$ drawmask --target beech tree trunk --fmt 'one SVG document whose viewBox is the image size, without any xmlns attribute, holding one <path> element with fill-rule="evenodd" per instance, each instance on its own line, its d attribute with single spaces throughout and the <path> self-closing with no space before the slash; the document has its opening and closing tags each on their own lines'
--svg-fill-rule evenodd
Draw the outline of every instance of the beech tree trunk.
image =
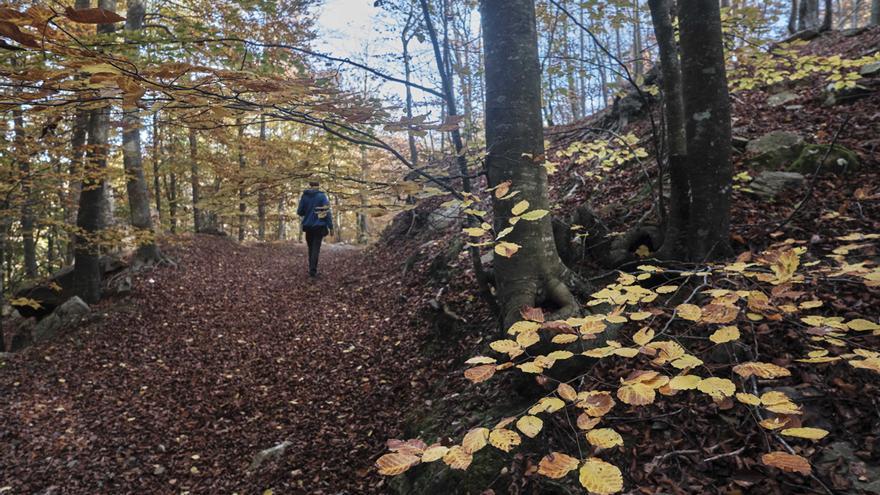
<svg viewBox="0 0 880 495">
<path fill-rule="evenodd" d="M 821 28 L 822 31 L 828 31 L 832 29 L 833 25 L 833 4 L 832 0 L 824 0 L 824 8 L 825 8 L 823 20 Z"/>
<path fill-rule="evenodd" d="M 692 0 L 680 3 L 679 15 L 684 113 L 686 117 L 687 161 L 691 198 L 689 216 L 688 243 L 689 259 L 697 261 L 729 255 L 730 198 L 732 186 L 730 103 L 724 58 L 719 3 L 715 0 Z"/>
<path fill-rule="evenodd" d="M 193 229 L 195 233 L 202 233 L 202 213 L 199 203 L 201 199 L 201 191 L 197 151 L 197 136 L 195 128 L 190 128 L 188 137 L 189 145 L 190 173 L 193 220 Z"/>
<path fill-rule="evenodd" d="M 158 123 L 158 110 L 153 115 L 152 129 L 153 133 L 153 151 L 152 156 L 154 189 L 153 193 L 157 214 L 158 227 L 161 229 L 162 224 L 161 193 L 160 178 L 161 180 L 160 169 L 161 161 L 160 157 L 161 149 L 161 138 L 160 129 Z"/>
<path fill-rule="evenodd" d="M 791 4 L 789 13 L 788 26 L 788 31 L 791 35 L 796 32 L 798 27 L 798 0 L 791 0 Z"/>
<path fill-rule="evenodd" d="M 110 105 L 89 111 L 87 130 L 88 151 L 84 171 L 76 223 L 78 230 L 75 239 L 73 281 L 73 292 L 89 304 L 97 303 L 101 296 L 102 273 L 100 266 L 100 247 L 96 241 L 98 235 L 106 226 L 107 197 L 105 175 L 109 143 Z M 99 7 L 115 12 L 115 0 L 99 0 Z M 113 33 L 114 24 L 101 24 L 97 26 L 98 33 Z M 88 8 L 88 2 L 83 2 L 83 6 L 77 1 L 77 8 Z"/>
<path fill-rule="evenodd" d="M 135 257 L 142 262 L 155 262 L 161 258 L 155 239 L 155 235 L 150 210 L 150 199 L 143 168 L 143 161 L 141 143 L 141 120 L 136 106 L 132 108 L 125 108 L 123 114 L 123 159 L 126 176 L 126 186 L 129 202 L 131 221 L 131 225 L 145 237 L 141 242 Z M 145 15 L 145 5 L 144 0 L 128 0 L 125 28 L 127 34 L 142 31 Z"/>
<path fill-rule="evenodd" d="M 880 25 L 880 0 L 872 0 L 871 7 L 870 25 L 875 26 Z"/>
<path fill-rule="evenodd" d="M 798 19 L 798 31 L 811 30 L 819 29 L 820 25 L 819 16 L 819 0 L 799 0 Z"/>
<path fill-rule="evenodd" d="M 663 244 L 658 255 L 661 259 L 680 257 L 686 250 L 686 235 L 688 227 L 690 192 L 687 167 L 687 148 L 684 111 L 682 96 L 681 65 L 675 40 L 672 19 L 672 5 L 670 0 L 648 0 L 658 46 L 662 76 L 663 103 L 670 182 L 670 206 Z"/>
<path fill-rule="evenodd" d="M 260 187 L 258 191 L 258 203 L 257 207 L 258 225 L 258 238 L 261 242 L 265 241 L 266 227 L 266 193 L 264 187 Z M 266 150 L 266 125 L 265 116 L 261 116 L 260 129 L 260 138 L 262 147 L 260 157 L 260 168 L 265 173 L 267 167 Z"/>
<path fill-rule="evenodd" d="M 12 111 L 13 119 L 13 134 L 15 159 L 18 163 L 21 177 L 21 196 L 20 221 L 23 244 L 23 252 L 25 276 L 30 279 L 35 278 L 37 274 L 36 245 L 34 234 L 35 221 L 33 212 L 34 200 L 32 189 L 32 183 L 29 159 L 25 144 L 26 140 L 22 107 L 18 106 Z M 17 59 L 12 60 L 13 67 L 17 65 Z"/>
<path fill-rule="evenodd" d="M 241 119 L 237 119 L 236 123 L 238 130 L 238 151 L 239 175 L 239 187 L 238 192 L 239 200 L 238 231 L 238 239 L 240 243 L 245 240 L 245 215 L 246 209 L 245 200 L 244 177 L 244 172 L 246 163 L 244 153 L 244 126 L 241 121 Z"/>
<path fill-rule="evenodd" d="M 511 181 L 511 190 L 521 191 L 515 198 L 503 200 L 493 196 L 495 230 L 499 231 L 510 226 L 511 210 L 514 204 L 522 200 L 529 201 L 529 209 L 549 209 L 548 182 L 544 162 L 543 130 L 541 110 L 541 76 L 539 67 L 534 0 L 482 0 L 482 21 L 485 58 L 486 108 L 486 142 L 489 153 L 486 159 L 489 186 L 493 187 L 506 181 Z M 577 310 L 578 304 L 564 281 L 567 272 L 556 251 L 550 216 L 534 221 L 519 221 L 505 240 L 520 245 L 519 251 L 508 258 L 496 254 L 494 262 L 498 295 L 504 327 L 520 319 L 520 308 L 548 303 L 559 308 L 560 315 L 569 314 Z"/>
</svg>

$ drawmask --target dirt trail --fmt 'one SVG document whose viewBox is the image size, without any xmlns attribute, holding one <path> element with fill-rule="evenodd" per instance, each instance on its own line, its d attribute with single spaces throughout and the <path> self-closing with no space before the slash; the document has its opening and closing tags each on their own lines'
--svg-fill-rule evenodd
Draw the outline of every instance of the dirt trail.
<svg viewBox="0 0 880 495">
<path fill-rule="evenodd" d="M 303 246 L 292 244 L 241 246 L 225 239 L 200 237 L 173 250 L 181 268 L 157 270 L 137 277 L 132 298 L 102 303 L 96 310 L 102 316 L 51 344 L 31 348 L 11 358 L 0 370 L 0 487 L 12 487 L 5 493 L 108 494 L 126 493 L 259 494 L 270 488 L 276 493 L 355 494 L 385 492 L 380 480 L 369 468 L 387 438 L 394 437 L 407 406 L 425 387 L 409 317 L 400 314 L 393 270 L 379 271 L 379 261 L 366 259 L 361 250 L 329 247 L 322 252 L 323 277 L 311 282 L 307 277 Z M 292 442 L 280 460 L 267 462 L 251 473 L 246 470 L 256 453 L 286 441 Z"/>
</svg>

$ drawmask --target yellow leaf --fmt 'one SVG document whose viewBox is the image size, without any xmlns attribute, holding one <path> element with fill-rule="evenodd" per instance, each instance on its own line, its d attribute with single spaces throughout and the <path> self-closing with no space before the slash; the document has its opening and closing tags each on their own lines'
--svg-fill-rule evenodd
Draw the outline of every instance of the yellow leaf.
<svg viewBox="0 0 880 495">
<path fill-rule="evenodd" d="M 747 362 L 733 367 L 733 371 L 742 377 L 747 378 L 753 375 L 766 379 L 770 379 L 789 376 L 791 375 L 790 371 L 785 368 L 770 363 L 756 362 Z"/>
<path fill-rule="evenodd" d="M 494 194 L 496 198 L 501 198 L 505 196 L 509 192 L 512 181 L 505 181 L 495 186 L 494 190 Z"/>
<path fill-rule="evenodd" d="M 465 364 L 493 364 L 497 362 L 496 359 L 490 357 L 484 356 L 475 356 L 465 361 Z"/>
<path fill-rule="evenodd" d="M 880 325 L 865 319 L 855 319 L 845 323 L 849 328 L 855 331 L 872 331 L 880 329 Z"/>
<path fill-rule="evenodd" d="M 740 332 L 736 326 L 725 326 L 715 331 L 709 338 L 713 343 L 720 344 L 737 340 L 740 338 Z"/>
<path fill-rule="evenodd" d="M 811 474 L 811 467 L 808 461 L 804 458 L 798 455 L 777 451 L 764 454 L 761 459 L 763 464 L 781 469 L 788 472 L 795 472 L 807 475 Z"/>
<path fill-rule="evenodd" d="M 654 330 L 648 327 L 644 327 L 634 334 L 632 338 L 635 343 L 641 346 L 643 346 L 650 342 L 653 338 L 655 334 Z"/>
<path fill-rule="evenodd" d="M 489 344 L 489 347 L 497 352 L 507 354 L 517 351 L 521 351 L 520 345 L 515 341 L 507 339 L 502 340 L 494 341 Z"/>
<path fill-rule="evenodd" d="M 556 334 L 551 340 L 552 343 L 559 344 L 568 344 L 577 341 L 579 337 L 574 334 Z"/>
<path fill-rule="evenodd" d="M 521 246 L 517 244 L 509 242 L 503 241 L 496 244 L 494 248 L 494 252 L 499 255 L 508 258 L 514 255 L 518 251 Z"/>
<path fill-rule="evenodd" d="M 469 467 L 473 459 L 473 455 L 464 448 L 457 445 L 450 448 L 444 456 L 443 460 L 451 469 L 465 470 Z"/>
<path fill-rule="evenodd" d="M 464 228 L 463 231 L 464 232 L 468 235 L 474 237 L 479 237 L 485 234 L 486 230 L 476 227 L 471 227 L 467 228 Z"/>
<path fill-rule="evenodd" d="M 579 471 L 579 480 L 582 486 L 593 494 L 600 495 L 611 495 L 619 492 L 623 490 L 623 479 L 620 470 L 615 466 L 611 464 L 594 457 L 587 459 Z"/>
<path fill-rule="evenodd" d="M 761 405 L 761 399 L 753 394 L 745 393 L 736 393 L 735 398 L 740 402 L 752 406 L 757 406 Z"/>
<path fill-rule="evenodd" d="M 527 200 L 522 200 L 514 205 L 511 211 L 512 215 L 517 216 L 521 215 L 524 212 L 529 208 L 530 204 Z"/>
<path fill-rule="evenodd" d="M 533 210 L 526 213 L 522 215 L 522 220 L 533 221 L 538 220 L 549 214 L 549 210 L 544 210 L 538 209 L 540 210 Z"/>
<path fill-rule="evenodd" d="M 427 447 L 422 455 L 421 462 L 433 462 L 442 459 L 448 452 L 450 448 L 437 444 Z"/>
<path fill-rule="evenodd" d="M 606 449 L 623 445 L 623 440 L 619 433 L 610 428 L 602 428 L 588 431 L 586 437 L 589 443 L 594 446 L 599 448 Z"/>
<path fill-rule="evenodd" d="M 759 425 L 766 429 L 771 430 L 775 430 L 783 427 L 788 424 L 789 420 L 785 418 L 774 417 L 765 419 L 759 422 Z"/>
<path fill-rule="evenodd" d="M 465 435 L 462 441 L 462 448 L 467 453 L 472 454 L 480 450 L 486 446 L 489 435 L 489 428 L 478 427 L 470 430 Z"/>
<path fill-rule="evenodd" d="M 399 475 L 420 462 L 420 458 L 414 455 L 394 452 L 381 456 L 376 462 L 379 474 L 389 476 Z"/>
<path fill-rule="evenodd" d="M 534 361 L 530 361 L 517 365 L 520 370 L 526 373 L 539 374 L 543 372 L 543 368 Z"/>
<path fill-rule="evenodd" d="M 697 386 L 698 390 L 711 396 L 717 401 L 726 397 L 730 397 L 734 395 L 736 388 L 734 383 L 727 379 L 715 377 L 712 377 L 701 380 Z"/>
<path fill-rule="evenodd" d="M 697 388 L 697 386 L 702 379 L 701 377 L 694 375 L 680 375 L 672 378 L 669 383 L 669 387 L 673 390 L 691 390 Z"/>
<path fill-rule="evenodd" d="M 619 388 L 617 392 L 617 397 L 623 402 L 629 405 L 637 406 L 641 406 L 653 403 L 656 395 L 655 390 L 651 387 L 641 383 L 636 383 L 629 385 L 625 385 Z"/>
<path fill-rule="evenodd" d="M 676 314 L 680 317 L 686 320 L 693 321 L 699 321 L 702 315 L 702 309 L 696 305 L 684 303 L 686 304 L 681 304 L 676 307 Z"/>
<path fill-rule="evenodd" d="M 651 317 L 652 313 L 645 311 L 641 312 L 633 312 L 629 314 L 629 319 L 633 321 L 640 321 Z"/>
<path fill-rule="evenodd" d="M 541 325 L 537 322 L 524 320 L 520 320 L 511 325 L 511 326 L 507 331 L 508 334 L 514 335 L 518 333 L 531 330 L 535 330 L 539 329 Z"/>
<path fill-rule="evenodd" d="M 703 364 L 703 361 L 695 356 L 688 354 L 686 354 L 670 363 L 673 367 L 679 369 L 693 368 Z"/>
<path fill-rule="evenodd" d="M 486 364 L 464 370 L 464 376 L 473 383 L 481 383 L 491 378 L 495 373 L 497 367 L 493 364 Z"/>
<path fill-rule="evenodd" d="M 557 452 L 552 452 L 541 459 L 538 468 L 538 473 L 544 476 L 554 479 L 559 479 L 565 477 L 571 471 L 577 468 L 579 464 L 579 460 L 566 454 Z"/>
<path fill-rule="evenodd" d="M 516 423 L 517 428 L 525 435 L 530 438 L 534 438 L 539 433 L 543 426 L 543 421 L 535 416 L 527 415 L 520 418 Z"/>
<path fill-rule="evenodd" d="M 818 428 L 804 427 L 792 428 L 785 429 L 780 432 L 782 435 L 813 440 L 819 440 L 825 437 L 829 433 L 826 430 Z"/>
<path fill-rule="evenodd" d="M 516 341 L 519 346 L 524 349 L 529 347 L 539 342 L 540 338 L 537 331 L 533 330 L 528 330 L 519 333 L 516 338 Z"/>
<path fill-rule="evenodd" d="M 577 399 L 577 393 L 575 389 L 571 386 L 566 383 L 560 383 L 557 388 L 557 394 L 563 399 L 567 401 L 572 402 Z"/>
<path fill-rule="evenodd" d="M 553 413 L 565 407 L 565 403 L 561 399 L 554 397 L 543 397 L 533 407 L 529 409 L 528 413 L 533 415 L 542 412 L 546 412 Z"/>
<path fill-rule="evenodd" d="M 657 287 L 654 291 L 659 294 L 666 294 L 674 292 L 678 290 L 678 286 L 674 285 L 665 285 L 663 286 Z"/>
<path fill-rule="evenodd" d="M 639 353 L 639 349 L 633 348 L 618 348 L 613 351 L 613 354 L 617 355 L 622 357 L 629 358 L 635 357 Z"/>
<path fill-rule="evenodd" d="M 501 428 L 503 429 L 498 429 L 492 430 L 489 436 L 489 443 L 500 450 L 507 452 L 511 451 L 513 448 L 521 443 L 521 438 L 517 433 L 511 430 Z"/>
</svg>

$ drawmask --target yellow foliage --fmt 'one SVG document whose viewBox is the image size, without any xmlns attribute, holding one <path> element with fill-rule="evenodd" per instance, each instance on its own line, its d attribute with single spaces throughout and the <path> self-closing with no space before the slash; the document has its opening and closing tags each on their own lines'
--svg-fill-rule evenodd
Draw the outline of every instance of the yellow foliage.
<svg viewBox="0 0 880 495">
<path fill-rule="evenodd" d="M 564 477 L 571 471 L 577 468 L 579 464 L 579 460 L 566 454 L 558 452 L 552 452 L 541 459 L 538 468 L 538 473 L 542 475 L 554 479 L 558 479 Z"/>
<path fill-rule="evenodd" d="M 598 495 L 610 495 L 622 491 L 623 487 L 623 479 L 620 470 L 615 466 L 611 464 L 594 457 L 585 461 L 579 472 L 579 480 L 582 486 L 592 493 Z"/>
</svg>

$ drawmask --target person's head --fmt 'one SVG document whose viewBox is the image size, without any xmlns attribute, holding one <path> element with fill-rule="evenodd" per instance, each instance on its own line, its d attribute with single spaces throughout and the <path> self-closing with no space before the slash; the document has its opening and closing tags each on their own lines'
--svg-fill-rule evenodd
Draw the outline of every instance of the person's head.
<svg viewBox="0 0 880 495">
<path fill-rule="evenodd" d="M 309 186 L 312 188 L 317 188 L 321 185 L 320 184 L 318 181 L 314 180 L 309 182 Z"/>
</svg>

